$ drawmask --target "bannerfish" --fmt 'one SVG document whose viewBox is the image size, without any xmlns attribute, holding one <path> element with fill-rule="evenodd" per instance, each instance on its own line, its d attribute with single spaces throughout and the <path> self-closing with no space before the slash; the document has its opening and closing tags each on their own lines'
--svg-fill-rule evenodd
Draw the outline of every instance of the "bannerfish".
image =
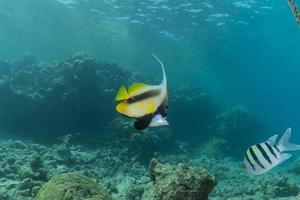
<svg viewBox="0 0 300 200">
<path fill-rule="evenodd" d="M 293 13 L 296 19 L 296 21 L 298 24 L 299 26 L 300 24 L 300 14 L 298 9 L 296 5 L 294 0 L 288 0 L 288 2 Z"/>
<path fill-rule="evenodd" d="M 134 126 L 137 130 L 143 130 L 150 126 L 150 127 L 163 126 L 169 124 L 166 118 L 167 116 L 168 97 L 167 88 L 167 80 L 165 72 L 164 65 L 156 55 L 152 54 L 155 59 L 160 63 L 162 69 L 163 75 L 162 82 L 158 85 L 148 85 L 144 83 L 133 83 L 127 90 L 125 86 L 121 86 L 116 95 L 115 100 L 120 102 L 116 107 L 117 112 L 127 117 L 131 118 L 136 119 Z"/>
<path fill-rule="evenodd" d="M 262 143 L 251 146 L 245 153 L 244 164 L 245 170 L 254 175 L 261 175 L 269 171 L 273 168 L 282 163 L 291 157 L 291 154 L 283 152 L 289 151 L 293 151 L 300 150 L 300 145 L 292 144 L 288 142 L 291 136 L 291 128 L 288 128 L 281 137 L 280 141 L 276 145 L 276 141 L 278 134 L 271 137 L 266 141 Z"/>
</svg>

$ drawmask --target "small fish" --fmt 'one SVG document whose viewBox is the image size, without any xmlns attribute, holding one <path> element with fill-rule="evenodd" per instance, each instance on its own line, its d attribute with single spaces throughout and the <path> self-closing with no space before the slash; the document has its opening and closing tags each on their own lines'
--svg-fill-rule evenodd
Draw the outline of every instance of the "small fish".
<svg viewBox="0 0 300 200">
<path fill-rule="evenodd" d="M 134 125 L 137 130 L 143 130 L 149 126 L 153 127 L 157 126 L 168 125 L 168 123 L 166 119 L 167 115 L 168 98 L 167 87 L 167 81 L 165 72 L 164 65 L 159 59 L 159 58 L 152 54 L 155 59 L 160 63 L 162 69 L 163 75 L 163 79 L 160 85 L 148 85 L 144 83 L 133 83 L 127 90 L 125 86 L 121 86 L 117 93 L 115 100 L 120 102 L 116 107 L 117 112 L 127 117 L 132 118 L 137 120 Z"/>
<path fill-rule="evenodd" d="M 296 5 L 294 0 L 288 0 L 288 2 L 293 13 L 296 19 L 296 21 L 298 24 L 299 26 L 300 24 L 300 14 L 298 9 Z"/>
<path fill-rule="evenodd" d="M 291 128 L 288 128 L 281 137 L 280 141 L 276 145 L 276 141 L 278 134 L 271 137 L 266 141 L 262 143 L 252 146 L 246 151 L 244 161 L 244 166 L 248 172 L 254 175 L 261 175 L 269 171 L 273 168 L 282 163 L 291 157 L 291 154 L 283 152 L 288 151 L 293 151 L 300 150 L 300 145 L 292 144 L 288 142 L 291 136 Z"/>
</svg>

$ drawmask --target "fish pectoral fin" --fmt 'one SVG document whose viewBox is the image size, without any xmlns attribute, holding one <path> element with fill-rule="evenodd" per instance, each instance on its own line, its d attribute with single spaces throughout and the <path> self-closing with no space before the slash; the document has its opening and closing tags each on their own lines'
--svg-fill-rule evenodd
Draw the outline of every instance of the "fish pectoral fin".
<svg viewBox="0 0 300 200">
<path fill-rule="evenodd" d="M 147 128 L 150 124 L 153 116 L 153 114 L 150 114 L 145 116 L 141 118 L 139 118 L 134 124 L 134 128 L 135 126 L 136 130 L 143 130 Z"/>
<path fill-rule="evenodd" d="M 129 96 L 132 97 L 139 93 L 139 92 L 147 87 L 148 87 L 148 85 L 144 83 L 134 83 L 129 87 L 128 92 Z"/>
<path fill-rule="evenodd" d="M 119 89 L 115 98 L 116 101 L 120 101 L 125 100 L 129 98 L 129 95 L 127 90 L 125 86 L 123 84 Z"/>
<path fill-rule="evenodd" d="M 127 115 L 127 104 L 123 102 L 119 103 L 116 107 L 116 111 L 124 115 Z"/>
</svg>

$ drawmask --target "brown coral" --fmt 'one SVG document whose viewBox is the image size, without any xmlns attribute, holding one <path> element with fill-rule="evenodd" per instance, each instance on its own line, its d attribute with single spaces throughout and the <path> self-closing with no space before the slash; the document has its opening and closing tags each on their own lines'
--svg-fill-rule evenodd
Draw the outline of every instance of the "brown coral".
<svg viewBox="0 0 300 200">
<path fill-rule="evenodd" d="M 52 178 L 52 179 L 43 186 L 36 196 L 35 200 L 109 200 L 111 199 L 107 193 L 103 191 L 103 189 L 94 181 L 85 176 L 75 173 L 64 173 Z"/>
<path fill-rule="evenodd" d="M 157 160 L 153 159 L 150 164 L 150 175 L 152 182 L 149 184 L 142 197 L 142 200 L 183 200 L 181 199 L 190 200 L 204 200 L 208 199 L 208 195 L 216 184 L 216 178 L 212 175 L 205 169 L 201 167 L 191 168 L 183 164 L 178 164 L 177 166 L 173 166 L 168 164 L 160 164 Z"/>
</svg>

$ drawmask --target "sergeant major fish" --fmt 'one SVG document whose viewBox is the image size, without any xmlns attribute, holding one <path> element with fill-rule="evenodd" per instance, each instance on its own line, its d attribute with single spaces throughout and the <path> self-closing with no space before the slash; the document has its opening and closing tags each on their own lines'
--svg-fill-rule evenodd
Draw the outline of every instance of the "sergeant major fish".
<svg viewBox="0 0 300 200">
<path fill-rule="evenodd" d="M 157 85 L 148 85 L 144 83 L 133 83 L 127 90 L 125 86 L 121 86 L 117 93 L 115 100 L 117 101 L 121 101 L 116 107 L 117 112 L 121 114 L 130 118 L 136 119 L 134 125 L 137 130 L 142 130 L 148 127 L 148 126 L 152 127 L 159 126 L 168 125 L 167 116 L 168 97 L 167 88 L 167 81 L 165 72 L 164 65 L 156 55 L 152 54 L 155 59 L 160 63 L 162 70 L 163 74 L 163 78 L 161 84 Z"/>
<path fill-rule="evenodd" d="M 292 144 L 288 142 L 291 136 L 291 128 L 288 128 L 282 136 L 279 142 L 276 144 L 277 135 L 272 136 L 266 141 L 262 143 L 258 144 L 252 146 L 246 151 L 244 161 L 244 165 L 247 171 L 254 175 L 261 175 L 269 171 L 273 168 L 282 163 L 291 157 L 291 154 L 283 152 L 290 151 L 300 150 L 300 145 Z"/>
</svg>

